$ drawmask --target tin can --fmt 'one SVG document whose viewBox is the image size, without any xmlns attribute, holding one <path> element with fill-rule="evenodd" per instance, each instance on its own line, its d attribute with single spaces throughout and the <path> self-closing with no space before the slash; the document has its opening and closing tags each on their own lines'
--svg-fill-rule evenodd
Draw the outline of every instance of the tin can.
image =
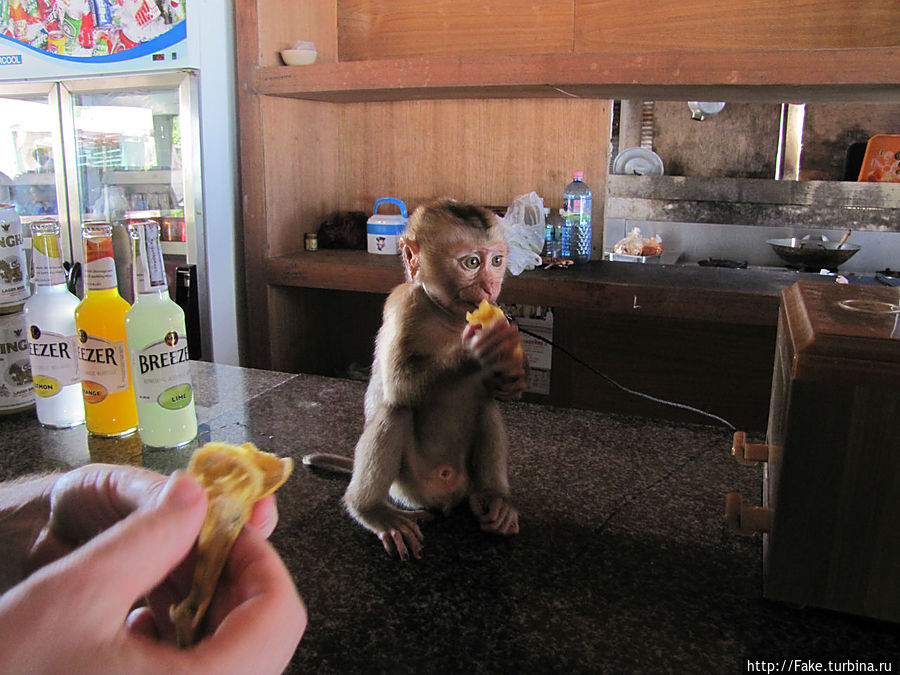
<svg viewBox="0 0 900 675">
<path fill-rule="evenodd" d="M 26 253 L 21 222 L 13 204 L 0 204 L 0 308 L 7 307 L 23 303 L 30 295 L 30 288 L 28 279 Z"/>
<path fill-rule="evenodd" d="M 317 233 L 305 233 L 304 239 L 305 249 L 307 251 L 318 251 Z"/>
<path fill-rule="evenodd" d="M 47 50 L 48 52 L 62 55 L 65 54 L 65 35 L 63 31 L 59 30 L 53 30 L 48 32 L 47 39 Z"/>
<path fill-rule="evenodd" d="M 113 26 L 109 25 L 101 25 L 94 29 L 93 34 L 92 56 L 105 56 L 113 53 L 114 49 L 115 30 Z"/>
<path fill-rule="evenodd" d="M 89 0 L 89 4 L 90 10 L 93 16 L 94 23 L 97 27 L 106 24 L 112 25 L 114 21 L 111 4 L 109 0 Z"/>
<path fill-rule="evenodd" d="M 95 25 L 92 12 L 88 11 L 83 13 L 82 20 L 77 37 L 78 44 L 83 48 L 89 50 L 93 50 L 94 35 Z"/>
<path fill-rule="evenodd" d="M 0 414 L 11 414 L 34 408 L 34 396 L 24 311 L 21 305 L 0 309 Z"/>
</svg>

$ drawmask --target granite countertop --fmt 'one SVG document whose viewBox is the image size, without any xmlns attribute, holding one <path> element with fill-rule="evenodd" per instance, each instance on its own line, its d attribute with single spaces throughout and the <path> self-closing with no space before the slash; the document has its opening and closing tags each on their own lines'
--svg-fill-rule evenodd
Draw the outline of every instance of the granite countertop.
<svg viewBox="0 0 900 675">
<path fill-rule="evenodd" d="M 482 534 L 466 511 L 425 524 L 424 559 L 405 563 L 387 557 L 377 539 L 342 514 L 340 501 L 347 479 L 312 472 L 300 465 L 278 494 L 280 523 L 271 540 L 285 560 L 309 609 L 309 625 L 288 673 L 445 673 L 746 672 L 755 662 L 793 660 L 885 663 L 898 667 L 900 636 L 897 625 L 761 599 L 761 539 L 733 534 L 723 522 L 725 493 L 739 490 L 750 503 L 760 503 L 762 470 L 739 466 L 730 456 L 731 433 L 728 429 L 511 402 L 502 407 L 511 442 L 510 483 L 521 512 L 521 534 L 507 539 Z M 350 454 L 362 426 L 363 383 L 239 368 L 196 362 L 192 364 L 203 439 L 254 443 L 262 449 L 295 458 L 316 450 Z M 114 441 L 89 438 L 83 427 L 62 431 L 40 429 L 32 412 L 0 417 L 0 479 L 95 461 L 134 462 L 165 472 L 186 464 L 192 448 L 175 451 L 144 450 L 136 437 Z"/>
</svg>

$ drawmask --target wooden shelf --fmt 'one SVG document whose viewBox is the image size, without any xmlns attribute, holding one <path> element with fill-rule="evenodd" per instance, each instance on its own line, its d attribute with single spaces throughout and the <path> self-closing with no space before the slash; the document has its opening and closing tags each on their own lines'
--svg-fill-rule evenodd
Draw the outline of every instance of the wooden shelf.
<svg viewBox="0 0 900 675">
<path fill-rule="evenodd" d="M 505 55 L 480 55 L 468 57 L 424 57 L 314 64 L 307 66 L 272 66 L 256 68 L 254 86 L 256 94 L 321 101 L 342 102 L 476 98 L 631 98 L 665 100 L 722 100 L 733 101 L 818 102 L 838 101 L 897 102 L 900 98 L 900 78 L 896 75 L 900 54 L 898 46 L 873 48 L 715 51 L 694 50 L 635 53 L 584 53 Z"/>
<path fill-rule="evenodd" d="M 267 283 L 282 286 L 369 292 L 385 294 L 405 280 L 400 256 L 370 254 L 364 251 L 348 250 L 320 250 L 268 258 L 265 262 Z"/>
<path fill-rule="evenodd" d="M 594 262 L 564 270 L 532 270 L 517 276 L 507 275 L 500 301 L 627 315 L 721 322 L 743 325 L 775 326 L 781 290 L 802 278 L 813 277 L 786 270 L 737 270 L 708 268 L 692 265 L 641 265 L 603 261 Z M 355 291 L 385 294 L 404 280 L 401 262 L 398 257 L 374 255 L 363 251 L 322 250 L 266 259 L 266 282 L 274 286 Z"/>
</svg>

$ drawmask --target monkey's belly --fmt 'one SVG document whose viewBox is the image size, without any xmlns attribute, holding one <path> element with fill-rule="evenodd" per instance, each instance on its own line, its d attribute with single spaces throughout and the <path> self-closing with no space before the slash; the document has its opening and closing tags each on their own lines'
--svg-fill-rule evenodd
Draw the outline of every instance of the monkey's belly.
<svg viewBox="0 0 900 675">
<path fill-rule="evenodd" d="M 447 464 L 441 464 L 425 471 L 416 471 L 407 466 L 400 474 L 391 489 L 391 496 L 397 501 L 411 508 L 437 509 L 446 512 L 458 504 L 467 494 L 469 482 L 466 472 Z"/>
</svg>

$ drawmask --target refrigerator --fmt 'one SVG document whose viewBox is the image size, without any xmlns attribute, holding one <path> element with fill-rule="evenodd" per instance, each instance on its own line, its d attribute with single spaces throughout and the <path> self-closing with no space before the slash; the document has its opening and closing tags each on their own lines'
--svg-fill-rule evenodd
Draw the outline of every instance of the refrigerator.
<svg viewBox="0 0 900 675">
<path fill-rule="evenodd" d="M 186 310 L 191 357 L 240 366 L 242 334 L 241 262 L 238 253 L 237 143 L 232 3 L 210 0 L 0 0 L 0 202 L 13 203 L 24 225 L 41 218 L 57 217 L 61 226 L 61 242 L 71 285 L 80 297 L 84 291 L 79 275 L 84 263 L 80 226 L 88 220 L 107 220 L 116 226 L 117 266 L 128 259 L 127 223 L 150 218 L 159 223 L 171 296 Z M 130 272 L 124 265 L 119 272 L 120 289 L 127 300 L 131 292 Z"/>
</svg>

